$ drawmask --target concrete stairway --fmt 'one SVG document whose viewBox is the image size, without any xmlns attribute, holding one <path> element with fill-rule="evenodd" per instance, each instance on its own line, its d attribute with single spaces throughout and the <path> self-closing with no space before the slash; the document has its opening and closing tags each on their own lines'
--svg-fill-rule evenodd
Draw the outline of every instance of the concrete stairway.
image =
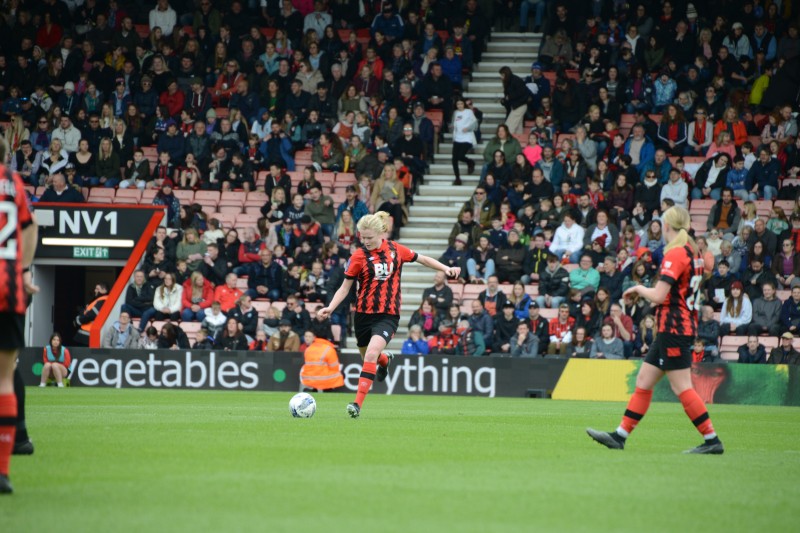
<svg viewBox="0 0 800 533">
<path fill-rule="evenodd" d="M 484 113 L 481 129 L 484 142 L 476 146 L 471 157 L 476 163 L 475 175 L 467 175 L 465 165 L 461 165 L 463 186 L 452 186 L 454 177 L 450 160 L 452 152 L 452 135 L 445 134 L 445 142 L 441 143 L 430 173 L 425 176 L 425 183 L 414 198 L 414 205 L 410 207 L 409 223 L 401 230 L 400 242 L 417 252 L 438 259 L 447 248 L 447 239 L 463 203 L 469 199 L 472 191 L 478 185 L 485 140 L 492 138 L 498 125 L 504 121 L 506 114 L 501 104 L 502 88 L 498 71 L 502 66 L 509 66 L 514 73 L 523 78 L 530 74 L 530 66 L 537 58 L 541 34 L 494 33 L 481 62 L 473 71 L 473 78 L 464 94 Z M 402 282 L 403 289 L 402 298 L 403 303 L 399 330 L 388 348 L 399 351 L 407 335 L 407 324 L 413 312 L 419 307 L 424 289 L 433 284 L 434 272 L 416 264 L 409 264 L 404 267 Z M 349 338 L 347 348 L 354 349 L 355 339 Z"/>
</svg>

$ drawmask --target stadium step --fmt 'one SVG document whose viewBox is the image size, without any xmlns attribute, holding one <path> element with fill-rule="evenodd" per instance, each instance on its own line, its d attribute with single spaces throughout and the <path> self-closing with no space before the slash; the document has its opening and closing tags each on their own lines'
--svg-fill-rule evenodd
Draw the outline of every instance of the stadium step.
<svg viewBox="0 0 800 533">
<path fill-rule="evenodd" d="M 466 175 L 466 167 L 462 165 L 462 186 L 452 186 L 454 178 L 450 159 L 452 152 L 452 134 L 445 134 L 429 173 L 409 209 L 409 223 L 401 229 L 400 242 L 418 252 L 437 259 L 447 250 L 449 233 L 457 219 L 460 208 L 470 197 L 479 180 L 480 166 L 483 162 L 483 150 L 499 124 L 505 120 L 505 110 L 499 102 L 503 95 L 498 72 L 502 66 L 509 66 L 515 74 L 525 77 L 530 73 L 530 65 L 537 57 L 542 34 L 494 33 L 483 60 L 473 72 L 473 81 L 468 83 L 463 96 L 472 99 L 477 108 L 485 114 L 481 127 L 483 141 L 474 147 L 470 156 L 476 163 L 476 174 Z M 388 349 L 400 351 L 407 336 L 407 325 L 412 314 L 419 307 L 424 290 L 433 284 L 434 272 L 417 264 L 410 264 L 403 268 L 403 302 L 397 334 L 389 344 Z M 348 351 L 355 350 L 355 339 L 349 338 Z"/>
</svg>

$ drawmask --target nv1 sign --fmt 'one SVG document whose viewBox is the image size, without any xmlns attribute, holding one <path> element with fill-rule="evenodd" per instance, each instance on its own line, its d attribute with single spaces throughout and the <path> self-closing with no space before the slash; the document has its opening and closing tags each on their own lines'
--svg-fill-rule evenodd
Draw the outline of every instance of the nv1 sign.
<svg viewBox="0 0 800 533">
<path fill-rule="evenodd" d="M 109 249 L 106 247 L 73 247 L 73 258 L 94 259 L 109 259 Z"/>
</svg>

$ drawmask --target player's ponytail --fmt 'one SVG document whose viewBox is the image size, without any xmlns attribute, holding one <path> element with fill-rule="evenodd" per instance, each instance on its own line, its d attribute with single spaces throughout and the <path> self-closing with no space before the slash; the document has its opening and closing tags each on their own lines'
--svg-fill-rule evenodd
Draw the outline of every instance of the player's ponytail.
<svg viewBox="0 0 800 533">
<path fill-rule="evenodd" d="M 691 226 L 691 216 L 687 210 L 679 206 L 673 206 L 663 213 L 662 219 L 662 223 L 669 226 L 677 232 L 676 237 L 665 246 L 664 253 L 676 247 L 684 247 L 688 244 L 696 254 L 698 250 L 697 245 L 688 232 Z"/>
<path fill-rule="evenodd" d="M 391 215 L 389 213 L 382 211 L 375 212 L 377 213 L 364 215 L 359 221 L 356 228 L 360 231 L 367 230 L 372 230 L 379 234 L 382 234 L 387 232 L 389 228 L 389 220 Z"/>
</svg>

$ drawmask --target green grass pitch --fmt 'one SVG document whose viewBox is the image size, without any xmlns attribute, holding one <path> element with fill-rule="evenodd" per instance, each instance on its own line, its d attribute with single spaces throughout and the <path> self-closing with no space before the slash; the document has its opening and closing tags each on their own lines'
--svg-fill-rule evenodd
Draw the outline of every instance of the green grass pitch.
<svg viewBox="0 0 800 533">
<path fill-rule="evenodd" d="M 42 531 L 139 532 L 172 531 L 340 531 L 355 532 L 624 531 L 707 532 L 796 531 L 800 472 L 800 408 L 711 406 L 713 421 L 728 450 L 723 456 L 686 456 L 680 452 L 702 442 L 678 404 L 654 404 L 623 452 L 608 450 L 588 439 L 584 427 L 615 428 L 624 404 L 534 400 L 370 395 L 359 420 L 347 419 L 344 408 L 351 395 L 317 394 L 318 410 L 313 419 L 292 419 L 287 409 L 290 394 L 268 393 L 47 388 L 28 390 L 28 423 L 37 451 L 32 457 L 13 457 L 11 475 L 16 494 L 0 498 L 0 531 L 9 533 Z"/>
</svg>

